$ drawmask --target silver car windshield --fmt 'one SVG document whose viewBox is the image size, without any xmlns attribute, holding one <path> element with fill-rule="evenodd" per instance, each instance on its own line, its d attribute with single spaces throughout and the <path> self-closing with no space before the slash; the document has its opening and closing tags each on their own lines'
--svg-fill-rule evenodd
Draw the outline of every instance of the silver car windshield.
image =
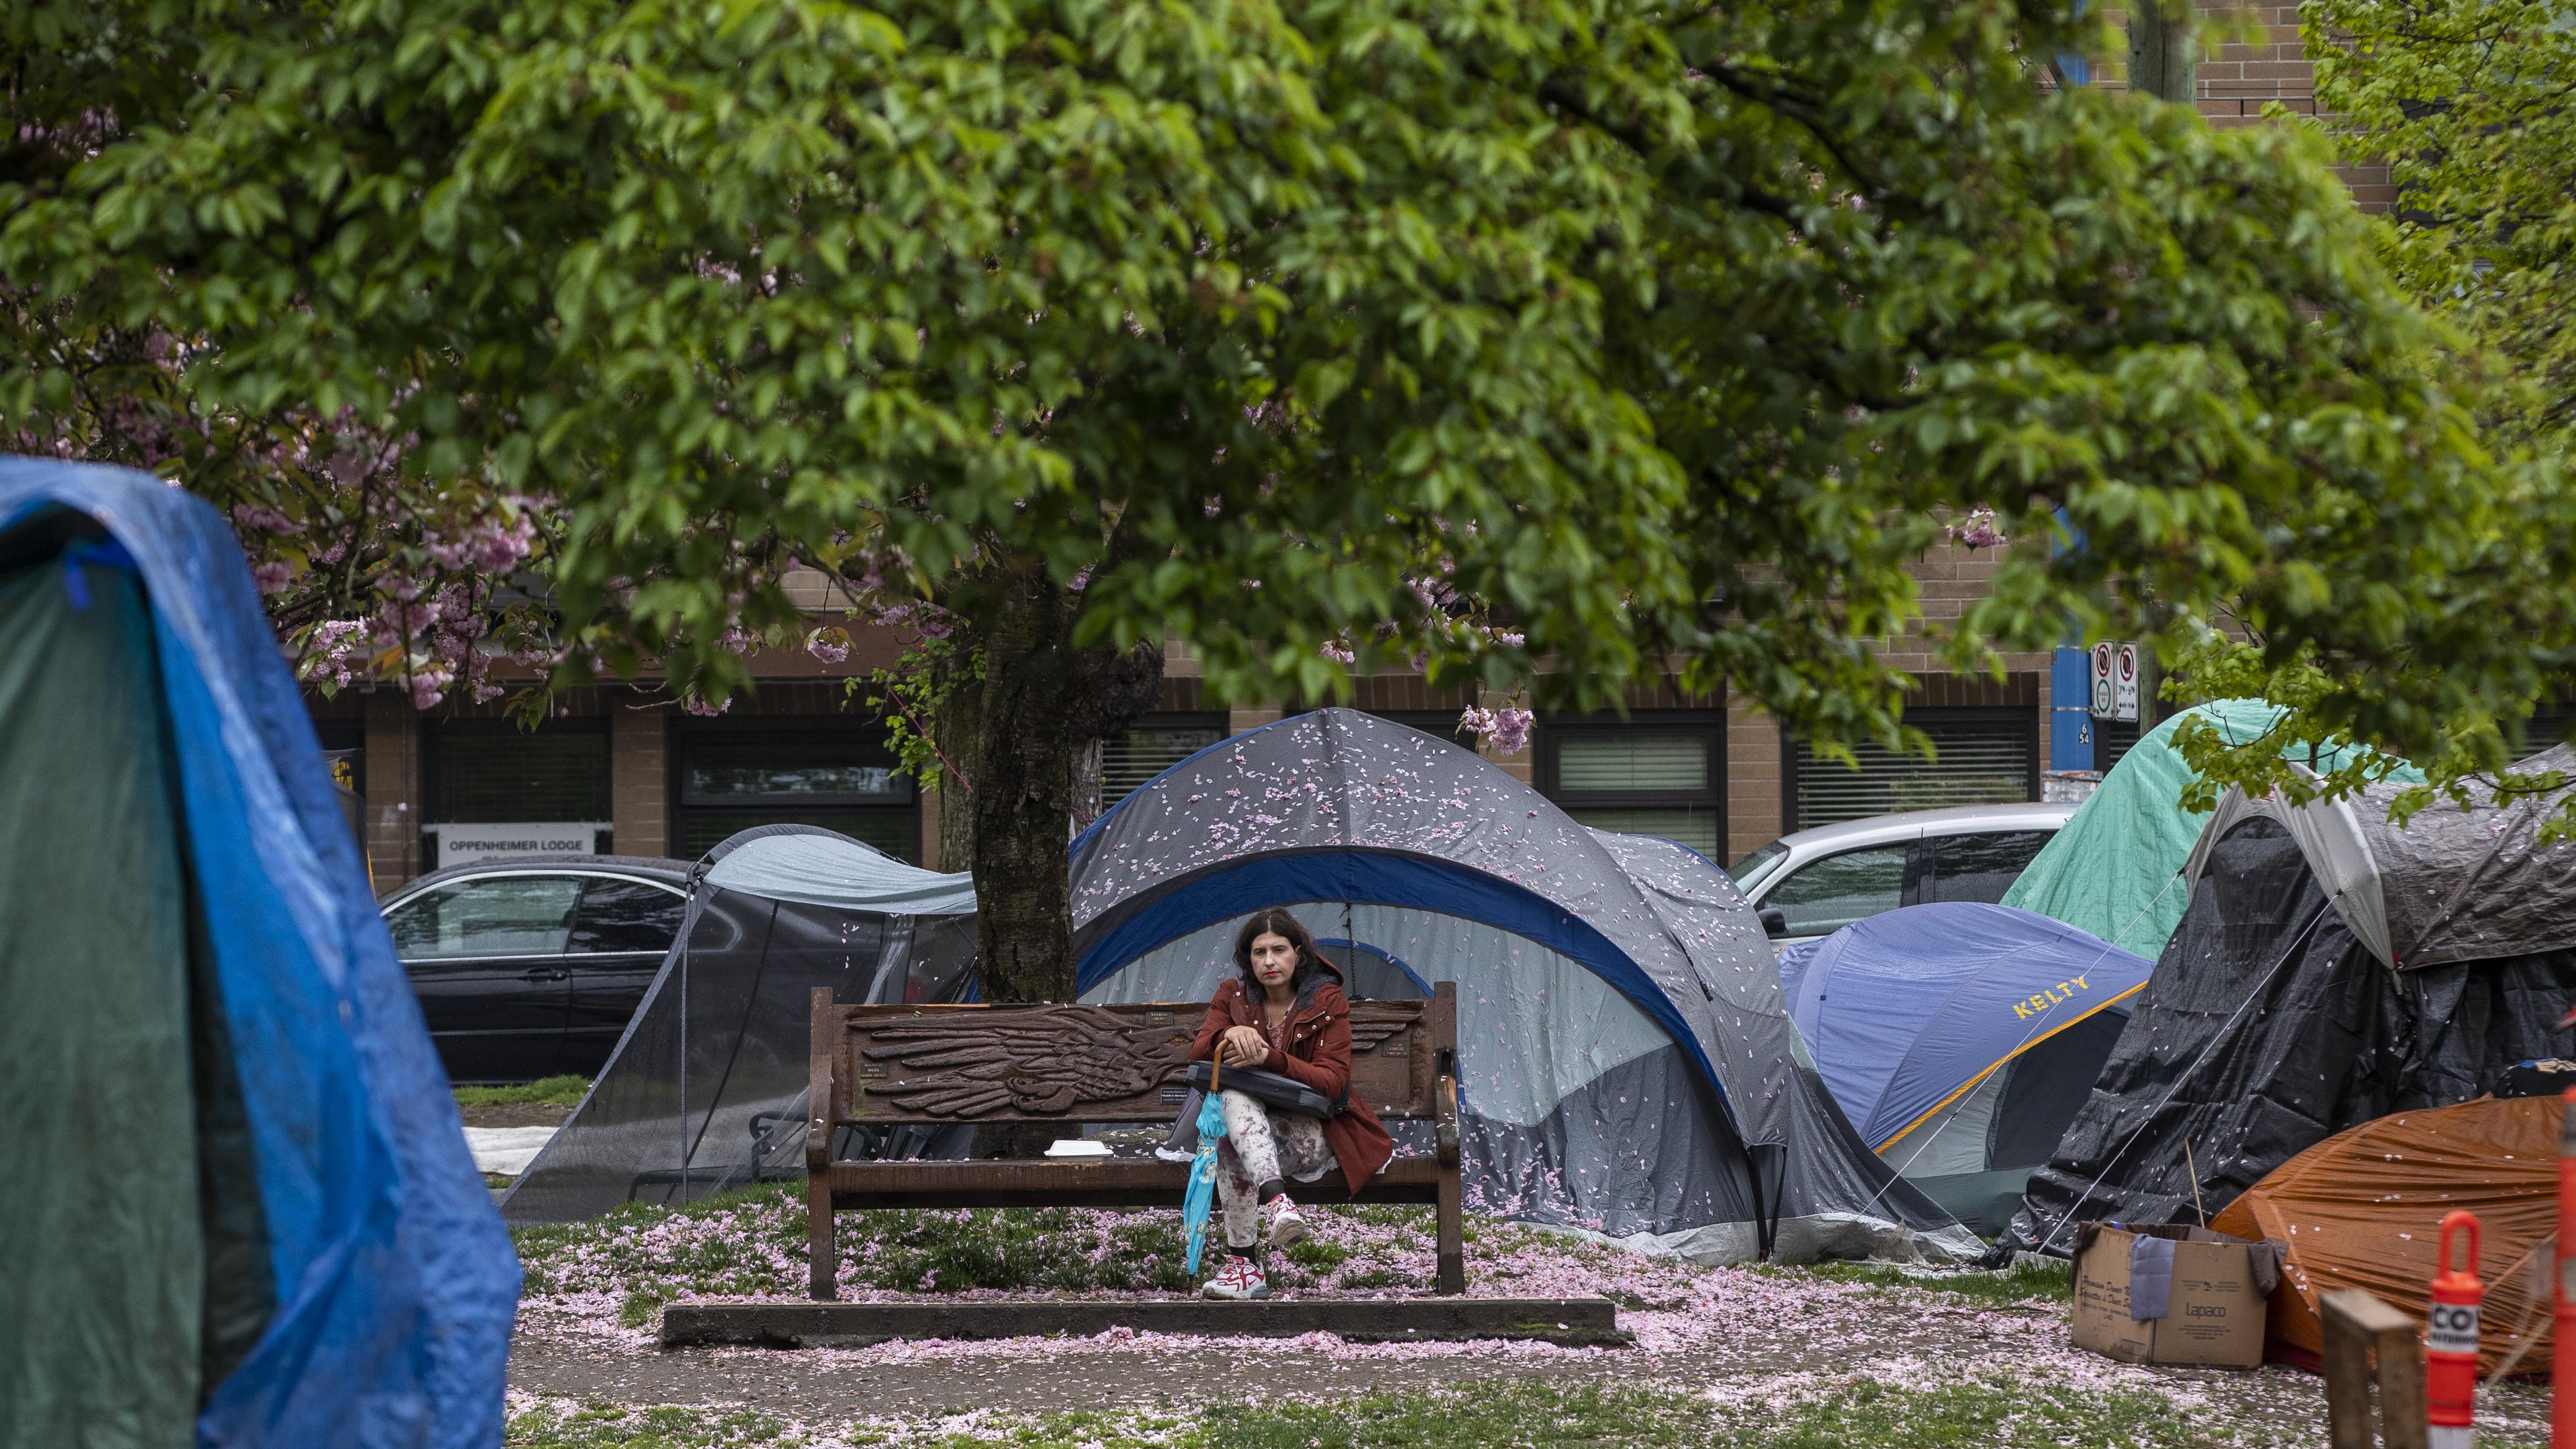
<svg viewBox="0 0 2576 1449">
<path fill-rule="evenodd" d="M 1787 848 L 1776 842 L 1761 847 L 1739 860 L 1727 870 L 1740 891 L 1748 891 L 1771 872 L 1788 854 Z"/>
</svg>

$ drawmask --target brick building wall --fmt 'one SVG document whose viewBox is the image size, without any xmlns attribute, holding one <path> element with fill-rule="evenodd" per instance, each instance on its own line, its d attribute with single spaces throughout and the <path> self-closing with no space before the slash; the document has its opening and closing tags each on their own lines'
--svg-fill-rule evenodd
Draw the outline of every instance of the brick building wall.
<svg viewBox="0 0 2576 1449">
<path fill-rule="evenodd" d="M 1920 616 L 1902 635 L 1878 641 L 1875 651 L 1882 662 L 1913 675 L 1920 687 L 1908 697 L 1908 709 L 2005 708 L 2031 710 L 2038 730 L 2039 770 L 2049 770 L 2047 719 L 2052 700 L 2049 685 L 2051 655 L 2034 653 L 2006 655 L 2007 679 L 1961 678 L 1947 674 L 1939 654 L 1939 634 L 1952 627 L 1989 590 L 2007 552 L 2003 549 L 1968 549 L 1944 543 L 1932 548 L 1908 566 L 1919 586 Z M 1791 743 L 1773 719 L 1748 703 L 1733 700 L 1728 708 L 1727 747 L 1726 845 L 1731 859 L 1776 838 L 1789 823 L 1788 798 L 1794 786 L 1790 761 Z"/>
<path fill-rule="evenodd" d="M 2265 110 L 2276 104 L 2294 117 L 2313 117 L 2318 114 L 2314 70 L 2302 41 L 2296 3 L 2260 3 L 2244 7 L 2198 1 L 2196 10 L 2202 21 L 2217 21 L 2253 33 L 2232 35 L 2200 59 L 2197 75 L 2197 109 L 2211 128 L 2223 130 L 2265 124 Z M 2367 160 L 2339 165 L 2336 169 L 2363 211 L 2382 214 L 2394 208 L 2396 196 L 2387 164 Z M 2096 71 L 2095 83 L 2109 89 L 2125 88 L 2124 65 L 2117 56 Z M 2116 27 L 2125 17 L 2115 8 L 2109 17 Z"/>
<path fill-rule="evenodd" d="M 670 808 L 670 714 L 667 708 L 649 707 L 634 698 L 618 698 L 609 710 L 612 818 L 615 849 L 623 855 L 660 856 L 673 853 Z"/>
</svg>

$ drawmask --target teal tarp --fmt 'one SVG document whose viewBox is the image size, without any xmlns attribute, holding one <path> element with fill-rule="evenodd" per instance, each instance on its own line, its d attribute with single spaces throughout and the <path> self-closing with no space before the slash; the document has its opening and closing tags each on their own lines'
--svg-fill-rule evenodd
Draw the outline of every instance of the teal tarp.
<svg viewBox="0 0 2576 1449">
<path fill-rule="evenodd" d="M 2233 699 L 2200 704 L 2160 724 L 2137 742 L 2008 890 L 2001 904 L 2054 918 L 2152 961 L 2183 916 L 2188 892 L 2179 877 L 2208 815 L 2182 811 L 2178 801 L 2195 776 L 2172 741 L 2184 717 L 2208 719 L 2232 745 L 2254 742 L 2283 715 L 2282 708 L 2260 699 Z M 2348 750 L 2321 755 L 2316 767 L 2321 771 L 2340 767 Z M 2389 778 L 2421 782 L 2421 772 L 2403 763 Z"/>
</svg>

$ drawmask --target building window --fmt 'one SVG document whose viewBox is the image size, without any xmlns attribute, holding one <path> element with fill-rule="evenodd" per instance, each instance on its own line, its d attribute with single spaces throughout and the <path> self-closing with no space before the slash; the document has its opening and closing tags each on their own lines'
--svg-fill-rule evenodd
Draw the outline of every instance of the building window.
<svg viewBox="0 0 2576 1449">
<path fill-rule="evenodd" d="M 1716 716 L 1684 718 L 1640 716 L 1631 722 L 1545 722 L 1538 733 L 1540 790 L 1579 822 L 1600 830 L 1665 837 L 1715 859 L 1722 844 L 1722 725 Z"/>
<path fill-rule="evenodd" d="M 2093 768 L 2104 776 L 2110 772 L 2146 732 L 2156 727 L 2153 721 L 2145 719 L 2125 721 L 2095 717 L 2088 722 L 2093 734 Z"/>
<path fill-rule="evenodd" d="M 840 832 L 900 859 L 917 862 L 921 855 L 919 803 L 913 781 L 901 774 L 880 722 L 856 718 L 822 723 L 807 721 L 683 721 L 676 753 L 679 854 L 694 859 L 740 830 L 768 824 L 807 824 Z"/>
<path fill-rule="evenodd" d="M 1104 813 L 1168 768 L 1227 737 L 1226 722 L 1222 715 L 1149 715 L 1130 727 L 1103 738 L 1099 809 Z"/>
<path fill-rule="evenodd" d="M 2527 758 L 2562 743 L 2571 727 L 2576 727 L 2576 704 L 2564 699 L 2542 698 L 2529 718 L 2520 724 L 2518 758 Z M 2502 726 L 2509 746 L 2517 740 L 2515 725 L 2509 721 Z"/>
<path fill-rule="evenodd" d="M 1868 742 L 1854 745 L 1858 769 L 1819 754 L 1809 742 L 1797 741 L 1786 753 L 1792 766 L 1787 790 L 1791 831 L 1890 813 L 1970 805 L 2025 802 L 2038 799 L 2038 713 L 2036 708 L 1916 710 L 1905 720 L 1928 736 L 1938 752 L 1935 762 L 1895 753 Z"/>
<path fill-rule="evenodd" d="M 580 822 L 603 823 L 611 819 L 608 738 L 599 720 L 552 721 L 533 734 L 505 721 L 457 721 L 438 724 L 427 755 L 430 820 L 437 823 Z"/>
</svg>

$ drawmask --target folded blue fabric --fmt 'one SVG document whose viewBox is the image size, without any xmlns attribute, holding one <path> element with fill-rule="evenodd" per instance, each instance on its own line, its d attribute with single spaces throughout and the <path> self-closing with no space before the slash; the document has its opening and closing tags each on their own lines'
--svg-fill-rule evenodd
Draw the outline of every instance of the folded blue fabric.
<svg viewBox="0 0 2576 1449">
<path fill-rule="evenodd" d="M 2131 1252 L 2130 1312 L 2133 1320 L 2141 1321 L 2164 1318 L 2169 1313 L 2175 1242 L 2169 1239 L 2141 1236 L 2134 1239 Z"/>
</svg>

